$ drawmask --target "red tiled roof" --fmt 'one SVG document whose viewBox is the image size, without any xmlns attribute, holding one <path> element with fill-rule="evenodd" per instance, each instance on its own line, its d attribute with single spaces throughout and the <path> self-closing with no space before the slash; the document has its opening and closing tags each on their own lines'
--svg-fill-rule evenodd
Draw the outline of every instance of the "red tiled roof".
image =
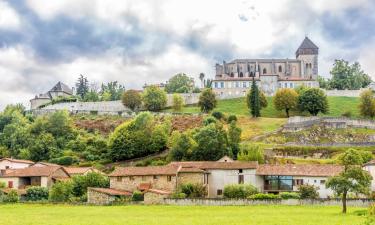
<svg viewBox="0 0 375 225">
<path fill-rule="evenodd" d="M 239 162 L 241 161 L 227 162 L 207 161 L 186 161 L 184 162 L 172 162 L 168 165 L 179 165 L 183 167 L 193 167 L 201 169 L 220 169 L 224 170 L 241 169 L 256 169 L 258 165 L 258 163 L 254 161 L 250 162 Z"/>
<path fill-rule="evenodd" d="M 141 183 L 140 185 L 139 183 L 138 189 L 142 191 L 146 190 L 151 189 L 151 183 Z"/>
<path fill-rule="evenodd" d="M 293 164 L 277 165 L 273 165 L 263 164 L 258 167 L 256 174 L 259 175 L 269 175 L 292 176 L 319 176 L 323 177 L 339 175 L 338 174 L 343 171 L 343 167 L 339 165 L 334 165 L 304 164 Z"/>
<path fill-rule="evenodd" d="M 110 177 L 123 176 L 152 175 L 176 175 L 176 174 L 178 170 L 178 166 L 174 166 L 169 165 L 165 166 L 159 166 L 139 167 L 118 167 L 110 174 L 109 175 Z"/>
<path fill-rule="evenodd" d="M 5 160 L 12 162 L 19 163 L 34 164 L 34 162 L 29 160 L 14 159 L 10 158 L 4 158 L 0 159 L 0 161 L 4 161 Z"/>
<path fill-rule="evenodd" d="M 47 177 L 51 175 L 58 170 L 61 169 L 69 176 L 69 175 L 63 167 L 49 166 L 45 166 L 43 167 L 30 167 L 19 169 L 15 169 L 11 172 L 4 174 L 3 177 L 36 177 L 38 176 Z"/>
<path fill-rule="evenodd" d="M 60 165 L 52 163 L 44 162 L 37 162 L 32 165 L 30 166 L 34 166 L 38 164 L 39 164 L 43 166 L 60 166 Z"/>
<path fill-rule="evenodd" d="M 131 196 L 132 194 L 132 192 L 124 190 L 121 190 L 109 188 L 89 188 L 89 190 L 92 190 L 102 193 L 114 196 L 118 195 L 119 196 Z"/>
<path fill-rule="evenodd" d="M 189 173 L 204 173 L 205 171 L 196 167 L 179 167 L 181 168 L 177 171 L 180 173 L 182 172 Z"/>
<path fill-rule="evenodd" d="M 91 167 L 64 167 L 66 171 L 70 174 L 75 174 L 73 175 L 79 174 L 83 174 L 91 170 L 93 170 L 93 168 Z"/>
</svg>

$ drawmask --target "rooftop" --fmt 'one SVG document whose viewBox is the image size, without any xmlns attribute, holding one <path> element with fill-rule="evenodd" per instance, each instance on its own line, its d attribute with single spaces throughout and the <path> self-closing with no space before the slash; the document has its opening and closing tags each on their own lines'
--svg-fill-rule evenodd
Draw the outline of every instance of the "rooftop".
<svg viewBox="0 0 375 225">
<path fill-rule="evenodd" d="M 128 191 L 115 189 L 109 188 L 90 188 L 88 189 L 92 190 L 102 193 L 115 196 L 131 196 L 132 194 L 132 192 Z"/>
<path fill-rule="evenodd" d="M 168 165 L 179 165 L 183 167 L 195 167 L 201 169 L 220 169 L 224 170 L 239 169 L 256 169 L 258 165 L 258 163 L 254 161 L 250 162 L 242 162 L 238 161 L 228 162 L 206 161 L 186 161 L 184 162 L 172 162 Z"/>
<path fill-rule="evenodd" d="M 67 85 L 61 82 L 59 82 L 49 91 L 52 92 L 64 92 L 71 95 L 73 94 L 73 90 Z"/>
<path fill-rule="evenodd" d="M 4 158 L 0 159 L 0 161 L 8 161 L 16 163 L 21 163 L 30 164 L 34 164 L 34 162 L 29 160 L 14 159 L 12 158 Z"/>
<path fill-rule="evenodd" d="M 293 164 L 277 165 L 273 165 L 263 164 L 258 167 L 256 174 L 259 175 L 268 175 L 291 176 L 317 176 L 326 177 L 338 175 L 339 173 L 343 171 L 343 167 L 339 165 L 330 165 L 308 164 Z"/>
<path fill-rule="evenodd" d="M 63 167 L 59 166 L 45 166 L 43 167 L 29 167 L 21 169 L 13 169 L 12 172 L 7 173 L 7 172 L 2 176 L 4 177 L 48 177 L 52 175 L 55 172 L 60 169 L 62 169 L 68 174 Z"/>
</svg>

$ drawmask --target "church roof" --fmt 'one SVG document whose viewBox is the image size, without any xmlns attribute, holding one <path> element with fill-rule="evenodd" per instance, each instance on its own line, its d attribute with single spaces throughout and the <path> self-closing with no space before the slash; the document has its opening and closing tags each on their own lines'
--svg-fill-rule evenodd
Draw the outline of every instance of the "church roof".
<svg viewBox="0 0 375 225">
<path fill-rule="evenodd" d="M 72 96 L 73 92 L 72 89 L 68 86 L 65 84 L 61 82 L 59 82 L 49 91 L 52 92 L 66 92 L 64 93 L 71 94 Z"/>
<path fill-rule="evenodd" d="M 319 48 L 307 37 L 305 37 L 305 38 L 297 50 L 296 53 L 297 57 L 300 54 L 318 54 L 318 50 Z"/>
</svg>

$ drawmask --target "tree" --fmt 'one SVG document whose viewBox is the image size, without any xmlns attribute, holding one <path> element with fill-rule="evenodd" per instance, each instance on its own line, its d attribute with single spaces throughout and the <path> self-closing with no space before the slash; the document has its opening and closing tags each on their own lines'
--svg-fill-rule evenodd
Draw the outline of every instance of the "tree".
<svg viewBox="0 0 375 225">
<path fill-rule="evenodd" d="M 184 100 L 180 94 L 175 93 L 174 95 L 173 93 L 172 100 L 172 107 L 174 111 L 181 111 L 182 108 L 184 104 Z"/>
<path fill-rule="evenodd" d="M 237 155 L 240 149 L 239 144 L 241 140 L 241 135 L 242 131 L 241 128 L 237 127 L 236 125 L 236 121 L 232 121 L 229 126 L 228 131 L 228 143 L 230 150 L 231 155 L 235 160 L 237 157 Z"/>
<path fill-rule="evenodd" d="M 74 196 L 79 197 L 80 197 L 86 194 L 87 192 L 88 187 L 108 188 L 109 186 L 109 179 L 105 176 L 99 173 L 92 172 L 85 175 L 83 175 L 73 176 L 72 181 L 72 191 Z"/>
<path fill-rule="evenodd" d="M 238 154 L 237 159 L 240 161 L 257 161 L 260 163 L 264 163 L 264 154 L 263 150 L 260 145 L 249 144 L 246 144 L 242 145 Z"/>
<path fill-rule="evenodd" d="M 201 82 L 201 86 L 203 89 L 205 85 L 204 78 L 205 78 L 205 74 L 204 73 L 200 73 L 199 76 L 199 78 Z"/>
<path fill-rule="evenodd" d="M 319 112 L 323 113 L 327 113 L 329 108 L 328 103 L 327 97 L 324 92 L 321 89 L 317 88 L 310 88 L 302 93 L 299 97 L 298 100 L 298 106 L 300 111 L 308 111 L 311 115 L 316 116 Z"/>
<path fill-rule="evenodd" d="M 81 73 L 76 83 L 76 92 L 78 96 L 80 96 L 81 99 L 85 99 L 84 98 L 89 91 L 89 83 L 87 77 L 84 77 Z"/>
<path fill-rule="evenodd" d="M 34 161 L 39 161 L 48 160 L 54 156 L 56 154 L 57 150 L 57 145 L 55 140 L 51 133 L 42 133 L 34 140 L 34 144 L 30 147 L 29 155 L 30 153 L 30 159 Z"/>
<path fill-rule="evenodd" d="M 60 181 L 55 183 L 54 184 L 49 193 L 49 200 L 53 202 L 65 202 L 69 201 L 72 196 L 73 198 L 73 186 L 71 181 Z"/>
<path fill-rule="evenodd" d="M 171 78 L 169 80 L 165 87 L 165 91 L 168 93 L 188 93 L 192 91 L 194 87 L 194 79 L 190 77 L 183 73 L 180 73 L 175 75 Z"/>
<path fill-rule="evenodd" d="M 360 151 L 353 149 L 348 149 L 340 158 L 340 162 L 343 166 L 343 170 L 340 174 L 330 178 L 327 182 L 326 185 L 327 188 L 331 188 L 337 195 L 342 196 L 342 204 L 343 208 L 341 212 L 346 213 L 347 209 L 346 203 L 347 199 L 347 194 L 350 192 L 357 194 L 368 194 L 372 178 L 370 174 L 366 171 L 362 169 L 362 165 L 368 160 L 367 154 L 364 154 Z"/>
<path fill-rule="evenodd" d="M 129 108 L 133 111 L 135 111 L 139 109 L 141 107 L 142 103 L 142 97 L 139 93 L 138 91 L 134 90 L 127 90 L 129 91 L 125 91 L 122 96 L 122 101 L 123 105 Z"/>
<path fill-rule="evenodd" d="M 312 185 L 310 185 L 306 184 L 308 185 L 302 185 L 298 187 L 298 191 L 301 199 L 315 199 L 319 197 L 319 194 L 316 187 Z"/>
<path fill-rule="evenodd" d="M 273 99 L 273 101 L 274 105 L 277 110 L 285 110 L 286 116 L 289 117 L 289 111 L 292 110 L 296 109 L 296 108 L 298 104 L 298 96 L 297 92 L 292 89 L 286 88 L 281 88 L 283 89 L 278 89 Z"/>
<path fill-rule="evenodd" d="M 360 113 L 363 117 L 367 117 L 374 118 L 375 116 L 375 103 L 374 94 L 372 90 L 366 90 L 362 92 L 360 96 L 360 103 L 359 105 Z"/>
<path fill-rule="evenodd" d="M 200 107 L 201 111 L 206 113 L 212 110 L 216 107 L 217 103 L 216 96 L 214 92 L 209 88 L 205 88 L 201 93 L 199 97 L 198 106 Z"/>
<path fill-rule="evenodd" d="M 260 95 L 258 87 L 254 79 L 253 79 L 251 88 L 247 96 L 248 107 L 249 107 L 251 115 L 254 117 L 260 117 L 261 104 L 260 103 Z"/>
<path fill-rule="evenodd" d="M 196 146 L 196 142 L 193 139 L 189 133 L 185 132 L 184 133 L 174 132 L 171 139 L 170 144 L 170 150 L 169 159 L 175 161 L 179 161 L 188 160 L 190 157 L 191 153 Z"/>
<path fill-rule="evenodd" d="M 330 72 L 332 77 L 329 83 L 330 88 L 334 89 L 345 90 L 343 89 L 355 90 L 367 87 L 371 83 L 371 79 L 361 68 L 360 63 L 356 62 L 350 65 L 348 61 L 342 60 L 335 60 L 334 66 Z"/>
<path fill-rule="evenodd" d="M 125 87 L 117 82 L 118 81 L 113 81 L 106 84 L 102 84 L 101 88 L 101 92 L 103 97 L 103 101 L 113 101 L 120 100 L 125 90 Z"/>
<path fill-rule="evenodd" d="M 327 89 L 331 88 L 329 86 L 329 80 L 328 80 L 321 76 L 318 76 L 317 80 L 319 84 L 319 87 L 323 89 Z"/>
<path fill-rule="evenodd" d="M 83 100 L 86 102 L 95 102 L 99 101 L 99 97 L 98 93 L 94 90 L 90 90 L 90 91 L 85 94 L 87 95 L 85 95 Z"/>
<path fill-rule="evenodd" d="M 155 86 L 148 86 L 144 91 L 143 96 L 142 94 L 142 99 L 144 103 L 145 108 L 150 111 L 159 111 L 165 107 L 167 103 L 167 96 L 165 92 L 159 88 Z"/>
</svg>

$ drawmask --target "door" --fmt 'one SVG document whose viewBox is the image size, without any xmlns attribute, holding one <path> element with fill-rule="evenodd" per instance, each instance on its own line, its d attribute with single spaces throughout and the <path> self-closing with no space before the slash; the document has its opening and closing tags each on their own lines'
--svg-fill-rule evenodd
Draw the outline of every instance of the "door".
<svg viewBox="0 0 375 225">
<path fill-rule="evenodd" d="M 13 181 L 8 181 L 8 188 L 13 188 Z"/>
</svg>

